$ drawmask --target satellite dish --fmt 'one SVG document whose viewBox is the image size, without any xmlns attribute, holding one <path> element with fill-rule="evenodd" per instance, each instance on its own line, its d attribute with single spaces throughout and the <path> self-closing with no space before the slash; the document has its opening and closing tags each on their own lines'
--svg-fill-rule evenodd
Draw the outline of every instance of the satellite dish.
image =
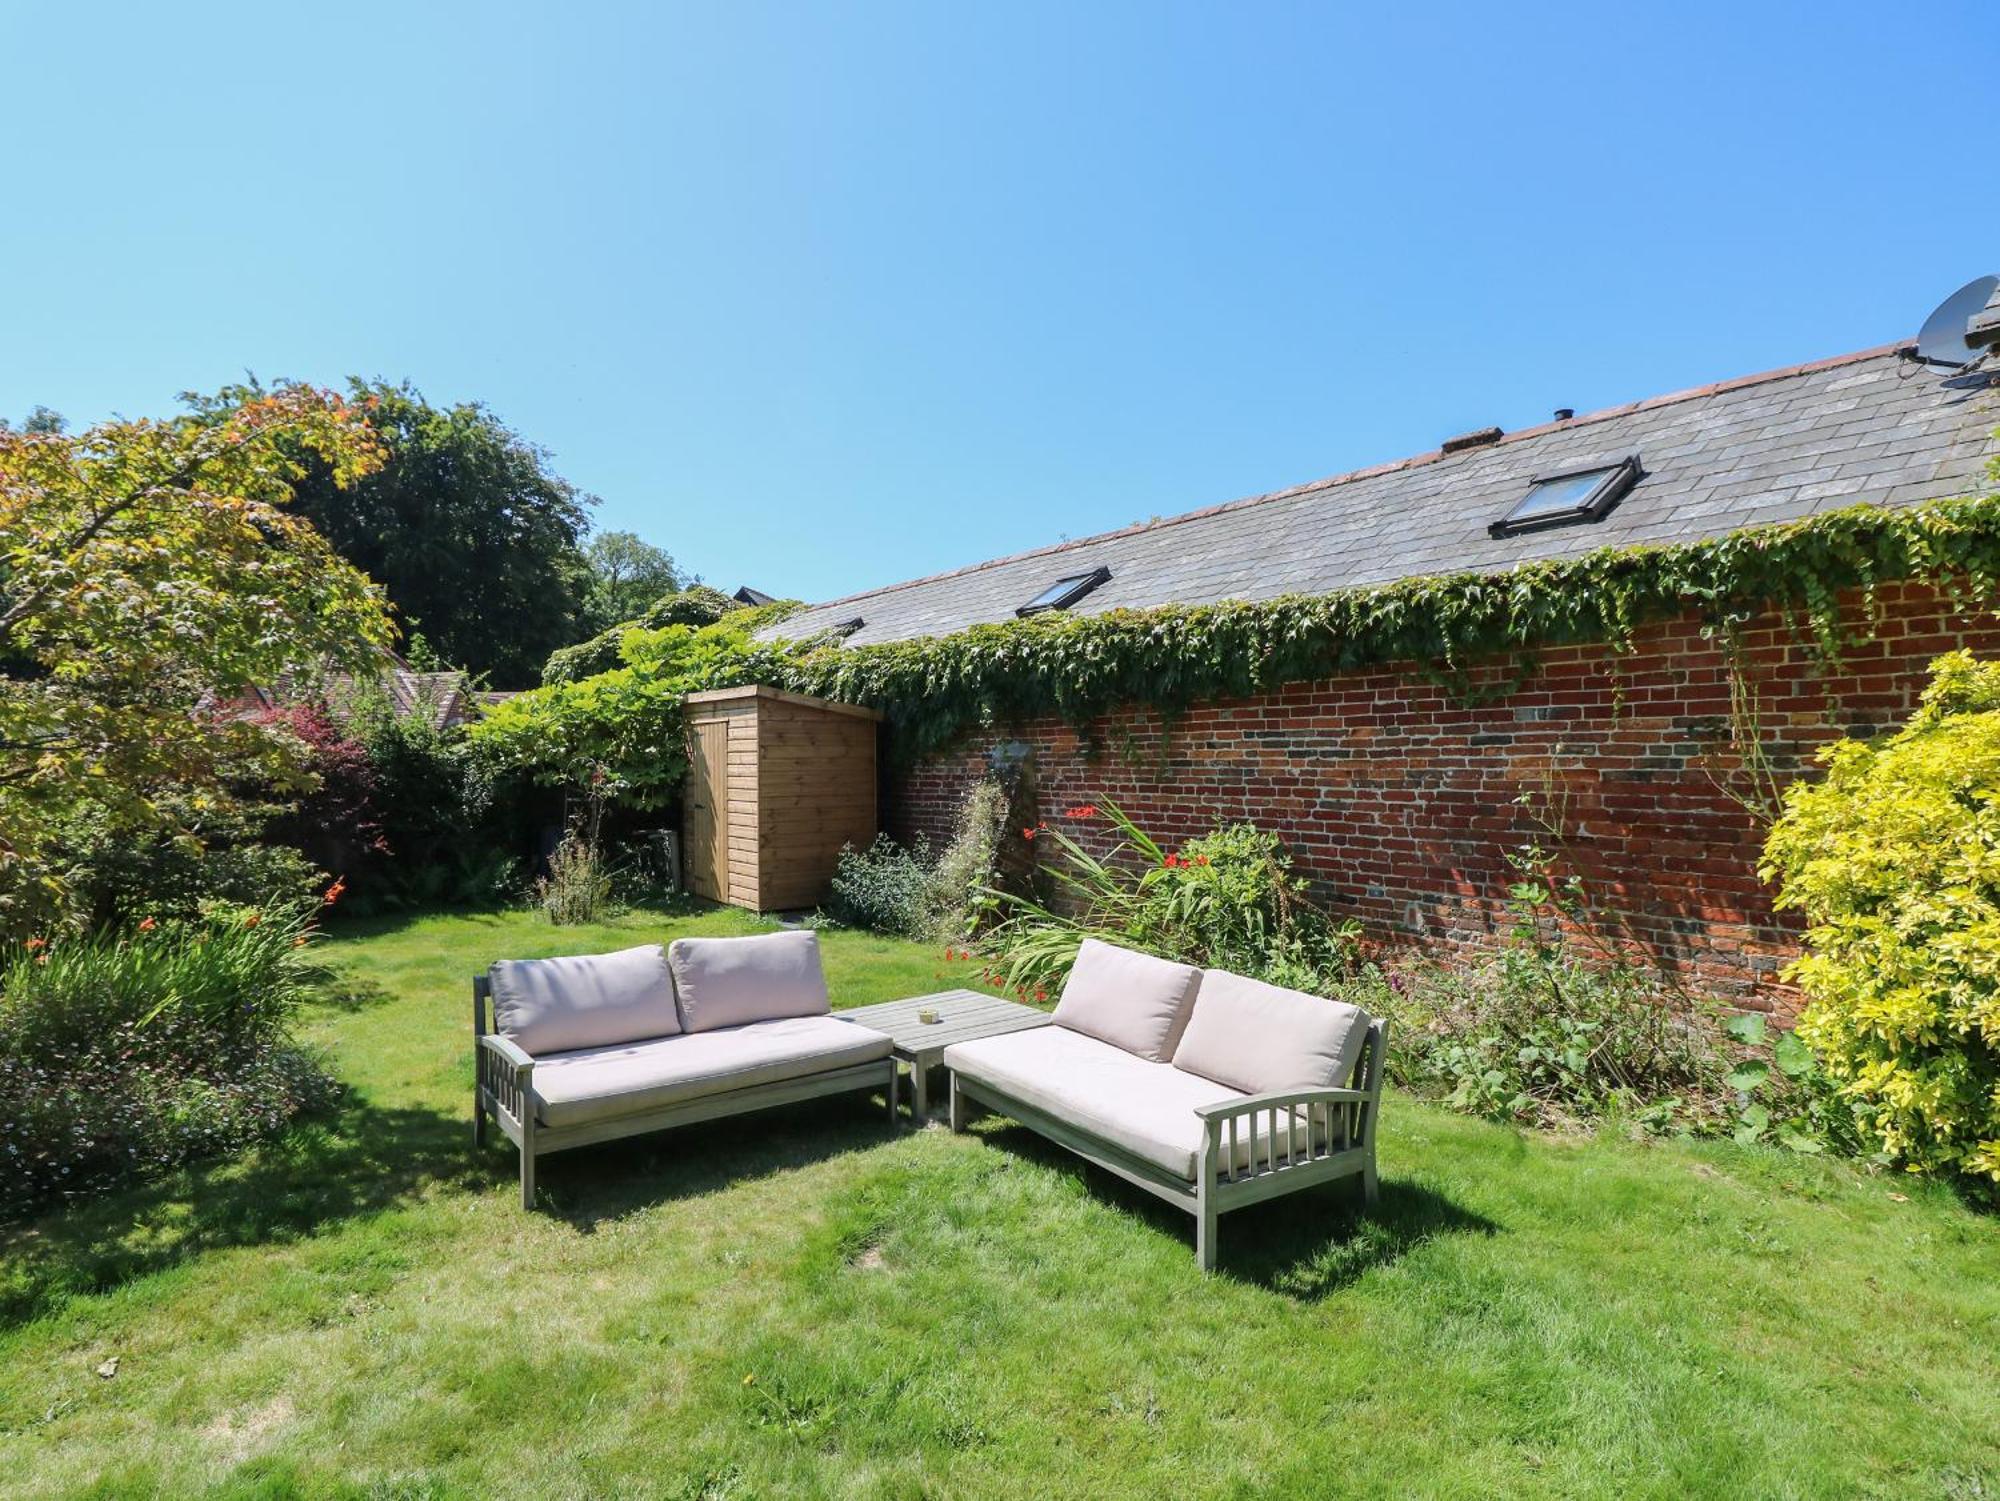
<svg viewBox="0 0 2000 1501">
<path fill-rule="evenodd" d="M 1917 340 L 1916 358 L 1930 364 L 1961 367 L 1971 364 L 1982 352 L 1969 344 L 1966 337 L 1968 320 L 1985 309 L 2000 283 L 2000 277 L 1989 275 L 1974 279 L 1953 293 L 1933 311 L 1923 324 Z"/>
</svg>

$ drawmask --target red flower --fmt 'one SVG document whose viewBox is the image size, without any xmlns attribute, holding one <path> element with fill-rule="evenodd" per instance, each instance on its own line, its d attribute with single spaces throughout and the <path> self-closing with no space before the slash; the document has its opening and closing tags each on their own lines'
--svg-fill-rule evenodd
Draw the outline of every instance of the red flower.
<svg viewBox="0 0 2000 1501">
<path fill-rule="evenodd" d="M 1036 989 L 1035 996 L 1036 1001 L 1041 1002 L 1046 1000 L 1046 991 L 1043 989 Z"/>
<path fill-rule="evenodd" d="M 1170 869 L 1178 868 L 1182 862 L 1178 856 L 1174 854 L 1167 854 L 1163 859 L 1163 866 Z"/>
<path fill-rule="evenodd" d="M 1022 836 L 1024 840 L 1031 841 L 1036 837 L 1037 829 L 1033 827 L 1024 827 L 1022 830 Z"/>
<path fill-rule="evenodd" d="M 1201 866 L 1206 866 L 1210 863 L 1208 857 L 1204 855 L 1196 858 L 1196 863 Z"/>
</svg>

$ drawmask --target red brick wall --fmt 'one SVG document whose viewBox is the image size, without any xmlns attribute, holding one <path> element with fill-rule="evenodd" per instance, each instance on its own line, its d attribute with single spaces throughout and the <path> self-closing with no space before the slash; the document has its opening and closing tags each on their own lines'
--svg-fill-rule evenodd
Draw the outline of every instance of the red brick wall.
<svg viewBox="0 0 2000 1501">
<path fill-rule="evenodd" d="M 1505 926 L 1506 852 L 1536 830 L 1532 816 L 1515 802 L 1524 791 L 1563 812 L 1562 860 L 1589 883 L 1604 935 L 1634 944 L 1696 985 L 1755 1004 L 1781 999 L 1775 973 L 1795 950 L 1795 922 L 1775 913 L 1756 871 L 1761 835 L 1756 819 L 1716 786 L 1730 707 L 1724 657 L 1691 617 L 1647 629 L 1620 673 L 1605 646 L 1548 649 L 1525 684 L 1512 661 L 1480 665 L 1470 679 L 1496 696 L 1473 703 L 1408 669 L 1386 668 L 1290 686 L 1266 696 L 1199 705 L 1166 730 L 1149 710 L 1120 711 L 1095 727 L 1102 750 L 1090 757 L 1068 725 L 1045 718 L 893 775 L 887 818 L 893 833 L 948 838 L 956 808 L 997 745 L 1027 747 L 1045 819 L 1072 805 L 1112 799 L 1163 843 L 1246 820 L 1279 834 L 1334 912 L 1359 918 L 1373 941 L 1479 945 Z M 1831 680 L 1819 674 L 1810 650 L 1775 620 L 1758 622 L 1746 636 L 1768 754 L 1785 775 L 1796 774 L 1828 740 L 1897 723 L 1912 709 L 1933 656 L 1961 645 L 2000 653 L 2000 626 L 1957 613 L 1925 589 L 1896 586 L 1881 593 L 1882 619 Z M 1067 825 L 1101 841 L 1101 826 Z"/>
</svg>

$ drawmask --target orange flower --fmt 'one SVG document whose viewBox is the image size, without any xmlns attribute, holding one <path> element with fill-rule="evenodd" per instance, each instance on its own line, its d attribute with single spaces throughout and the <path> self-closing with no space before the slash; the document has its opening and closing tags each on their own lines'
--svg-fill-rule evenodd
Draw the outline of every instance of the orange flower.
<svg viewBox="0 0 2000 1501">
<path fill-rule="evenodd" d="M 28 951 L 33 952 L 47 948 L 47 939 L 38 936 L 29 938 L 24 945 Z"/>
<path fill-rule="evenodd" d="M 261 923 L 261 916 L 257 913 L 253 912 L 246 915 L 244 922 L 245 928 L 253 928 L 257 926 Z"/>
<path fill-rule="evenodd" d="M 149 932 L 154 930 L 158 926 L 156 921 L 153 917 L 149 916 L 140 921 L 138 925 L 138 930 L 142 932 Z"/>
<path fill-rule="evenodd" d="M 337 902 L 346 889 L 346 884 L 344 876 L 338 878 L 323 896 L 324 904 L 330 906 Z"/>
<path fill-rule="evenodd" d="M 294 936 L 293 947 L 300 947 L 305 946 L 309 939 L 303 934 Z"/>
</svg>

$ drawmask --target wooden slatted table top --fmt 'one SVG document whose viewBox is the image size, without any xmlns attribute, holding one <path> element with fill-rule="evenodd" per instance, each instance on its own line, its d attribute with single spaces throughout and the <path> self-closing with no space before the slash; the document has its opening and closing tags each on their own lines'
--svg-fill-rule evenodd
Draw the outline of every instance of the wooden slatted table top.
<svg viewBox="0 0 2000 1501">
<path fill-rule="evenodd" d="M 890 1035 L 898 1055 L 917 1063 L 954 1043 L 1011 1033 L 1050 1024 L 1050 1013 L 1013 1001 L 961 989 L 836 1011 L 832 1014 Z M 940 1015 L 937 1023 L 920 1022 L 919 1011 L 932 1008 Z"/>
</svg>

